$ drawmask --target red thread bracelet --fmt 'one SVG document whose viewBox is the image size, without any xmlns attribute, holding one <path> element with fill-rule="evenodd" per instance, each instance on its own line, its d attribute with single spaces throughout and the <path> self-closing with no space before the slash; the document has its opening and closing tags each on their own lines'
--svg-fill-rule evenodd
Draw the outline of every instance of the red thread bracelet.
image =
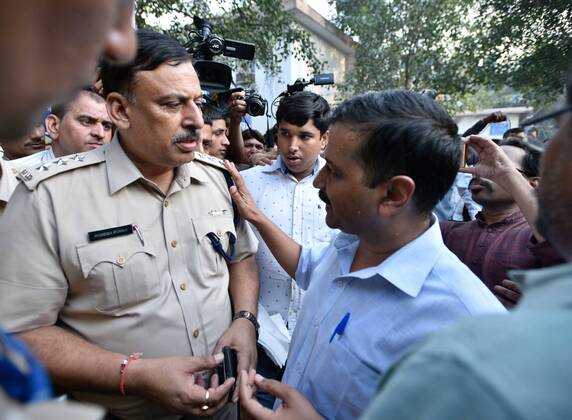
<svg viewBox="0 0 572 420">
<path fill-rule="evenodd" d="M 128 358 L 123 360 L 120 367 L 120 378 L 119 387 L 120 391 L 123 396 L 126 396 L 125 387 L 125 379 L 127 372 L 128 367 L 131 362 L 135 360 L 139 359 L 142 357 L 143 353 L 137 352 L 128 356 Z"/>
</svg>

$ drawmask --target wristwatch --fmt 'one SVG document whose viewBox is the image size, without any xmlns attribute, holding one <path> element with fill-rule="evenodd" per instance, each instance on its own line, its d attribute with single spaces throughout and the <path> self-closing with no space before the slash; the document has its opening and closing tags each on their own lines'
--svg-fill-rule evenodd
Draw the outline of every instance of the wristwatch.
<svg viewBox="0 0 572 420">
<path fill-rule="evenodd" d="M 232 320 L 234 321 L 238 319 L 243 318 L 249 320 L 253 325 L 255 329 L 256 334 L 256 338 L 258 341 L 259 331 L 259 324 L 255 315 L 249 311 L 243 310 L 238 312 L 237 312 L 234 316 Z"/>
</svg>

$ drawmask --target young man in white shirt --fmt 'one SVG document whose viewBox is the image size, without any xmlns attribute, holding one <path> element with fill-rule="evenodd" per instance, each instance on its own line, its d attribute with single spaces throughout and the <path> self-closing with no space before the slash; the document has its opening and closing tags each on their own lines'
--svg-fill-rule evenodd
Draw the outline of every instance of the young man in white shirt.
<svg viewBox="0 0 572 420">
<path fill-rule="evenodd" d="M 320 156 L 327 142 L 327 132 L 330 107 L 324 98 L 312 92 L 299 92 L 282 99 L 276 113 L 278 130 L 277 135 L 278 158 L 270 165 L 254 167 L 241 173 L 259 208 L 272 219 L 286 235 L 306 247 L 330 242 L 332 231 L 325 223 L 325 205 L 319 198 L 317 189 L 313 185 L 313 181 L 325 162 Z M 260 279 L 259 319 L 260 325 L 260 338 L 258 348 L 258 370 L 267 376 L 280 379 L 291 337 L 302 303 L 303 292 L 291 277 L 280 266 L 264 242 L 260 241 L 259 249 L 256 255 Z M 274 399 L 270 396 L 259 395 L 260 401 L 271 407 Z"/>
</svg>

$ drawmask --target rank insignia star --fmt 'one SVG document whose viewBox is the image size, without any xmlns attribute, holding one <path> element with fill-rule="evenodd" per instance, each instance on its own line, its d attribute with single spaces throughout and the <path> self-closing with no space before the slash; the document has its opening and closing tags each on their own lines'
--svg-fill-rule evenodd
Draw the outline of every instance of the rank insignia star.
<svg viewBox="0 0 572 420">
<path fill-rule="evenodd" d="M 36 168 L 37 171 L 41 172 L 46 171 L 48 170 L 50 165 L 49 163 L 45 163 Z"/>
<path fill-rule="evenodd" d="M 71 160 L 76 161 L 83 162 L 85 158 L 85 155 L 75 154 L 77 155 L 74 155 L 71 159 Z"/>
</svg>

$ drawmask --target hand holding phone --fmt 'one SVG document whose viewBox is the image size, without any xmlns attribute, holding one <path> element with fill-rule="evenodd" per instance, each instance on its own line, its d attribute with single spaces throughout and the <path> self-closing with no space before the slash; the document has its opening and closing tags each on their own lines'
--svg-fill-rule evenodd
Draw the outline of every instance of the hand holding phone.
<svg viewBox="0 0 572 420">
<path fill-rule="evenodd" d="M 237 379 L 237 355 L 235 350 L 227 346 L 222 349 L 223 356 L 223 360 L 218 366 L 216 372 L 218 376 L 219 384 L 223 383 L 228 379 L 232 377 Z M 234 389 L 234 384 L 231 390 L 231 396 Z"/>
</svg>

